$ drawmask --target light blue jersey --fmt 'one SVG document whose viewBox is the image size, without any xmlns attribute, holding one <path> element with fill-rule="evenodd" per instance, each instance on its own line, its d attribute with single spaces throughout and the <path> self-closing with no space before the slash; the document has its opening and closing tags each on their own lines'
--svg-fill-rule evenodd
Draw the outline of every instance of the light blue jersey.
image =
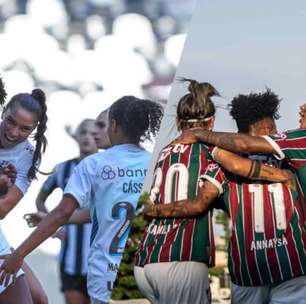
<svg viewBox="0 0 306 304">
<path fill-rule="evenodd" d="M 72 174 L 64 191 L 64 194 L 71 194 L 78 202 L 81 208 L 90 208 L 92 221 L 91 246 L 88 261 L 88 289 L 89 295 L 93 298 L 101 301 L 108 302 L 111 294 L 111 290 L 114 283 L 130 228 L 137 204 L 138 199 L 143 187 L 143 184 L 150 158 L 150 153 L 143 149 L 133 144 L 117 145 L 102 152 L 92 155 L 81 161 Z"/>
</svg>

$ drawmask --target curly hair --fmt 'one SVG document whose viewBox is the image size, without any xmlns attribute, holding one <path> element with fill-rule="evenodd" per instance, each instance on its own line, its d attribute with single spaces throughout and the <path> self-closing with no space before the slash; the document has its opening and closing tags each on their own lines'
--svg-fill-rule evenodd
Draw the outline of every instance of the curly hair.
<svg viewBox="0 0 306 304">
<path fill-rule="evenodd" d="M 237 122 L 238 131 L 242 133 L 248 133 L 251 125 L 265 118 L 271 118 L 276 120 L 280 118 L 279 111 L 279 105 L 281 101 L 277 95 L 268 88 L 265 92 L 257 93 L 252 93 L 245 95 L 240 94 L 233 99 L 229 105 L 230 113 L 231 117 Z"/>
<path fill-rule="evenodd" d="M 200 83 L 192 79 L 180 78 L 179 81 L 184 82 L 189 82 L 188 89 L 189 93 L 183 96 L 179 101 L 177 108 L 177 112 L 178 128 L 181 130 L 187 128 L 191 128 L 196 126 L 201 127 L 205 127 L 208 121 L 214 116 L 216 112 L 216 108 L 210 97 L 215 96 L 220 96 L 217 90 L 210 84 L 206 82 Z"/>
<path fill-rule="evenodd" d="M 36 114 L 38 119 L 36 127 L 36 132 L 34 135 L 34 140 L 36 143 L 31 166 L 28 172 L 28 179 L 32 180 L 36 177 L 36 173 L 38 170 L 37 166 L 40 162 L 42 153 L 44 153 L 47 145 L 47 140 L 45 134 L 47 127 L 47 119 L 48 121 L 47 113 L 47 109 L 45 93 L 40 89 L 34 89 L 31 94 L 26 93 L 22 93 L 14 95 L 3 109 L 3 114 L 9 109 L 13 109 L 18 106 L 20 106 L 28 111 Z"/>
<path fill-rule="evenodd" d="M 163 114 L 163 107 L 159 104 L 153 101 L 144 99 L 140 99 L 133 96 L 124 96 L 119 99 L 110 107 L 109 114 L 109 120 L 114 119 L 121 127 L 126 136 L 134 143 L 138 144 L 146 139 L 151 140 L 155 136 L 156 136 L 159 130 L 161 121 Z"/>
</svg>

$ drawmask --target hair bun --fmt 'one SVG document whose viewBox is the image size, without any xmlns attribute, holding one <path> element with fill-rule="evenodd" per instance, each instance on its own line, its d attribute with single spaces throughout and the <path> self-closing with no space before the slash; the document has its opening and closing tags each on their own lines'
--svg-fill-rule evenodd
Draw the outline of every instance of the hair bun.
<svg viewBox="0 0 306 304">
<path fill-rule="evenodd" d="M 220 96 L 219 92 L 209 83 L 205 82 L 204 83 L 200 83 L 198 84 L 202 89 L 204 95 L 208 97 L 216 96 Z"/>
<path fill-rule="evenodd" d="M 40 102 L 45 102 L 46 100 L 46 96 L 44 92 L 40 89 L 36 89 L 32 90 L 31 96 L 33 97 Z"/>
</svg>

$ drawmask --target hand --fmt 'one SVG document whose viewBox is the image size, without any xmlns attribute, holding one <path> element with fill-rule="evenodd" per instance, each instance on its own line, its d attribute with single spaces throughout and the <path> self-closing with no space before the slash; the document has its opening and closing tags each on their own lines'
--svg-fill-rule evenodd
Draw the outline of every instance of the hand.
<svg viewBox="0 0 306 304">
<path fill-rule="evenodd" d="M 12 284 L 15 284 L 16 280 L 16 276 L 18 271 L 22 266 L 23 262 L 23 258 L 17 255 L 15 251 L 10 254 L 1 256 L 0 257 L 3 261 L 2 265 L 0 267 L 0 284 L 4 285 L 6 287 L 10 284 L 10 280 L 12 276 Z"/>
<path fill-rule="evenodd" d="M 8 175 L 4 175 L 0 174 L 0 196 L 5 195 L 6 195 L 11 184 L 10 179 L 6 176 Z"/>
<path fill-rule="evenodd" d="M 152 220 L 152 218 L 156 217 L 157 205 L 153 203 L 149 204 L 147 204 L 144 206 L 143 213 L 144 217 L 150 220 Z"/>
<path fill-rule="evenodd" d="M 300 106 L 299 111 L 300 119 L 299 121 L 301 130 L 302 129 L 306 129 L 306 104 L 302 104 L 304 105 Z"/>
<path fill-rule="evenodd" d="M 172 144 L 192 144 L 198 141 L 199 141 L 199 132 L 203 132 L 203 129 L 201 128 L 191 128 L 193 129 L 188 129 L 183 131 L 182 134 L 173 141 Z"/>
<path fill-rule="evenodd" d="M 40 223 L 40 221 L 44 219 L 47 215 L 47 213 L 39 211 L 32 213 L 25 214 L 23 218 L 27 221 L 27 223 L 30 228 L 35 227 Z"/>
</svg>

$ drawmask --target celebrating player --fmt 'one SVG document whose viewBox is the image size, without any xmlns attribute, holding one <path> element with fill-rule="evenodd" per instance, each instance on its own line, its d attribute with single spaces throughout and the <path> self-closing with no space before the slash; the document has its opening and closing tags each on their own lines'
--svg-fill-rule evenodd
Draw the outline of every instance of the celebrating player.
<svg viewBox="0 0 306 304">
<path fill-rule="evenodd" d="M 297 191 L 279 183 L 255 183 L 249 180 L 240 178 L 219 167 L 216 163 L 211 163 L 208 168 L 203 178 L 207 180 L 204 185 L 196 200 L 187 202 L 183 201 L 168 205 L 163 209 L 159 206 L 147 207 L 147 214 L 154 216 L 193 216 L 204 211 L 210 206 L 210 202 L 205 195 L 205 189 L 211 182 L 221 194 L 232 221 L 232 235 L 229 248 L 229 268 L 232 280 L 232 303 L 303 303 L 305 296 L 306 249 L 305 244 L 306 237 L 300 200 Z M 240 95 L 232 101 L 231 115 L 237 122 L 239 132 L 246 132 L 251 135 L 265 135 L 275 132 L 274 118 L 278 117 L 278 107 L 279 101 L 276 95 L 268 91 L 262 94 Z M 271 156 L 262 154 L 249 156 L 269 163 L 277 164 L 277 160 Z M 253 172 L 259 171 L 260 163 L 254 161 Z M 216 149 L 213 155 L 217 156 L 221 149 Z M 181 206 L 185 210 L 178 210 Z"/>
<path fill-rule="evenodd" d="M 47 142 L 44 134 L 47 127 L 47 110 L 44 93 L 39 89 L 34 89 L 31 94 L 25 93 L 15 95 L 11 99 L 4 107 L 2 114 L 2 121 L 0 125 L 0 167 L 4 168 L 12 165 L 16 168 L 17 174 L 15 183 L 7 189 L 7 193 L 0 197 L 0 218 L 4 218 L 17 204 L 25 194 L 31 182 L 35 178 L 42 152 L 44 152 Z M 2 279 L 5 279 L 5 284 L 0 284 L 0 303 L 10 304 L 11 303 L 32 303 L 32 296 L 34 303 L 47 303 L 47 298 L 42 289 L 39 283 L 27 266 L 25 266 L 26 277 L 22 270 L 18 271 L 14 280 L 1 274 Z M 0 255 L 11 253 L 11 249 L 2 231 L 0 229 Z M 5 104 L 5 97 L 6 95 L 2 81 L 0 81 L 1 105 Z M 31 145 L 28 138 L 36 128 L 36 132 L 34 136 L 35 148 Z M 31 296 L 28 283 L 33 291 Z M 14 286 L 11 282 L 15 281 Z"/>
<path fill-rule="evenodd" d="M 108 303 L 119 265 L 139 195 L 142 189 L 144 177 L 147 169 L 150 154 L 138 145 L 141 140 L 148 139 L 158 131 L 162 114 L 162 107 L 153 101 L 139 99 L 132 96 L 125 96 L 116 101 L 109 110 L 109 117 L 108 134 L 112 147 L 102 152 L 92 155 L 81 161 L 72 174 L 65 189 L 63 198 L 60 204 L 43 219 L 36 229 L 12 254 L 5 257 L 1 269 L 8 277 L 11 273 L 15 276 L 25 256 L 51 235 L 62 225 L 67 222 L 74 210 L 78 207 L 90 207 L 92 219 L 91 245 L 88 262 L 88 291 L 93 304 Z"/>
</svg>

